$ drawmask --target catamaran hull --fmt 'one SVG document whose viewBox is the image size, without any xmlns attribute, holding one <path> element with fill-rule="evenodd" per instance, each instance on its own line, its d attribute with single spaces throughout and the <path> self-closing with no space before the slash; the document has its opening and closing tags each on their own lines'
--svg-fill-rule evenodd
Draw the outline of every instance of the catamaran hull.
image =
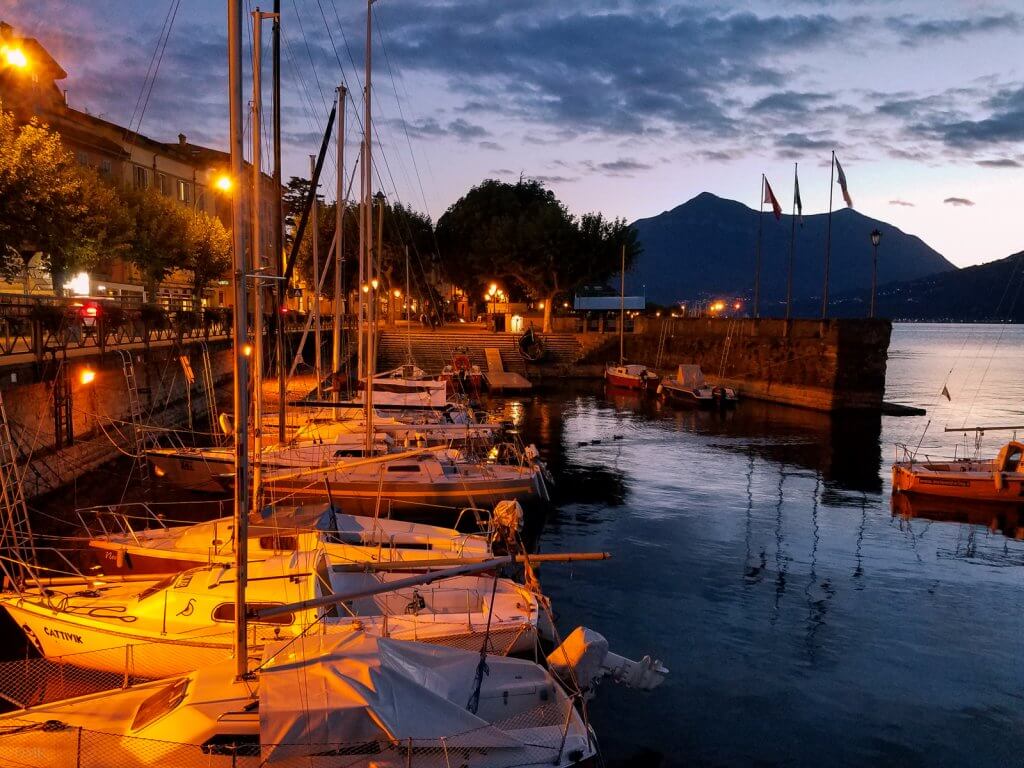
<svg viewBox="0 0 1024 768">
<path fill-rule="evenodd" d="M 205 665 L 221 663 L 232 658 L 233 645 L 230 627 L 225 631 L 205 638 L 121 632 L 111 627 L 111 623 L 76 614 L 70 621 L 66 614 L 27 600 L 11 599 L 0 603 L 40 653 L 47 658 L 77 656 L 76 665 L 122 675 L 127 670 L 137 677 L 157 678 L 183 674 Z M 466 614 L 450 614 L 437 621 L 425 616 L 364 616 L 327 625 L 327 633 L 344 633 L 359 628 L 373 635 L 462 647 L 479 644 L 481 634 L 487 630 L 487 614 L 482 612 L 471 617 Z M 490 635 L 492 646 L 505 655 L 525 653 L 533 649 L 537 641 L 538 612 L 534 607 L 532 618 L 521 617 L 513 621 L 491 620 Z M 252 625 L 250 632 L 250 652 L 260 651 L 264 644 L 287 638 L 288 634 L 276 634 L 269 625 Z"/>
<path fill-rule="evenodd" d="M 899 462 L 892 466 L 892 483 L 894 492 L 979 501 L 1012 503 L 1019 504 L 1024 503 L 1024 478 L 1017 473 L 995 472 L 973 472 L 952 470 L 946 471 L 935 471 L 907 462 Z"/>
</svg>

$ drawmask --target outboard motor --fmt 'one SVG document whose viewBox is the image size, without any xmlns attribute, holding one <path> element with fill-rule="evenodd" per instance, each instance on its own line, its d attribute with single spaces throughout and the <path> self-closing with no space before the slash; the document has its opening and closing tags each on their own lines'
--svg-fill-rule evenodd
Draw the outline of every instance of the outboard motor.
<svg viewBox="0 0 1024 768">
<path fill-rule="evenodd" d="M 549 669 L 571 686 L 574 679 L 588 699 L 593 697 L 597 684 L 606 677 L 630 687 L 651 691 L 663 682 L 669 671 L 662 663 L 648 655 L 637 662 L 610 652 L 608 641 L 601 634 L 584 627 L 577 627 L 547 658 Z"/>
</svg>

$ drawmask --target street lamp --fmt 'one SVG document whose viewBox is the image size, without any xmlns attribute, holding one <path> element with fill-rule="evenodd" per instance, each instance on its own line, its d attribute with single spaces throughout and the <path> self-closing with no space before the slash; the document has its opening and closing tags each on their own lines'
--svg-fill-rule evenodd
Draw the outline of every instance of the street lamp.
<svg viewBox="0 0 1024 768">
<path fill-rule="evenodd" d="M 25 69 L 28 65 L 28 60 L 24 52 L 21 48 L 12 47 L 5 45 L 0 49 L 0 55 L 2 55 L 4 63 L 8 66 L 20 69 Z"/>
<path fill-rule="evenodd" d="M 883 234 L 876 228 L 870 234 L 870 238 L 873 249 L 873 264 L 872 273 L 871 296 L 869 318 L 875 318 L 877 283 L 877 259 L 878 247 Z"/>
</svg>

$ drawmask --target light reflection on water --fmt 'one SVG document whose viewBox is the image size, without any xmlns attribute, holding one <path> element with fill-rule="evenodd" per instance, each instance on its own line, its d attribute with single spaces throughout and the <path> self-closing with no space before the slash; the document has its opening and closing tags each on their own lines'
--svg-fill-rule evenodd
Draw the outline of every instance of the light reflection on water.
<svg viewBox="0 0 1024 768">
<path fill-rule="evenodd" d="M 606 685 L 591 710 L 608 760 L 616 765 L 864 764 L 991 765 L 1017 763 L 1024 747 L 1021 577 L 1024 560 L 1020 510 L 924 506 L 890 508 L 889 469 L 896 443 L 921 444 L 923 451 L 952 454 L 961 436 L 941 432 L 944 426 L 1019 422 L 1024 383 L 1024 330 L 1014 326 L 904 326 L 894 328 L 887 385 L 887 399 L 930 409 L 925 417 L 830 416 L 747 401 L 727 414 L 674 410 L 626 393 L 606 393 L 597 384 L 541 394 L 521 402 L 524 433 L 536 439 L 558 480 L 556 502 L 539 543 L 544 551 L 609 550 L 615 558 L 605 563 L 546 566 L 542 579 L 558 611 L 563 632 L 583 622 L 608 636 L 614 651 L 635 657 L 655 653 L 673 671 L 668 683 L 647 695 Z M 1009 435 L 990 434 L 984 440 L 989 454 Z M 952 401 L 937 395 L 945 382 Z"/>
</svg>

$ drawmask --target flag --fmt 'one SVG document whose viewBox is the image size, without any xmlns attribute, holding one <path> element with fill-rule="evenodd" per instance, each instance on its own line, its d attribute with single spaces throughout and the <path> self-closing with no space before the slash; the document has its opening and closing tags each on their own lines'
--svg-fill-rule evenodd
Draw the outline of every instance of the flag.
<svg viewBox="0 0 1024 768">
<path fill-rule="evenodd" d="M 771 204 L 776 220 L 781 220 L 782 213 L 782 209 L 771 188 L 766 178 L 764 178 L 764 189 L 763 204 Z"/>
<path fill-rule="evenodd" d="M 837 173 L 837 182 L 841 188 L 843 197 L 846 204 L 849 208 L 853 206 L 852 200 L 848 190 L 847 180 L 837 157 L 835 158 L 835 162 Z"/>
<path fill-rule="evenodd" d="M 798 178 L 795 173 L 794 179 L 795 177 L 794 201 L 798 216 L 799 216 L 799 222 L 802 228 L 803 223 L 802 214 L 802 202 L 800 194 Z"/>
<path fill-rule="evenodd" d="M 947 401 L 951 401 L 951 397 L 947 387 L 948 386 L 944 385 L 940 394 L 945 397 Z"/>
</svg>

